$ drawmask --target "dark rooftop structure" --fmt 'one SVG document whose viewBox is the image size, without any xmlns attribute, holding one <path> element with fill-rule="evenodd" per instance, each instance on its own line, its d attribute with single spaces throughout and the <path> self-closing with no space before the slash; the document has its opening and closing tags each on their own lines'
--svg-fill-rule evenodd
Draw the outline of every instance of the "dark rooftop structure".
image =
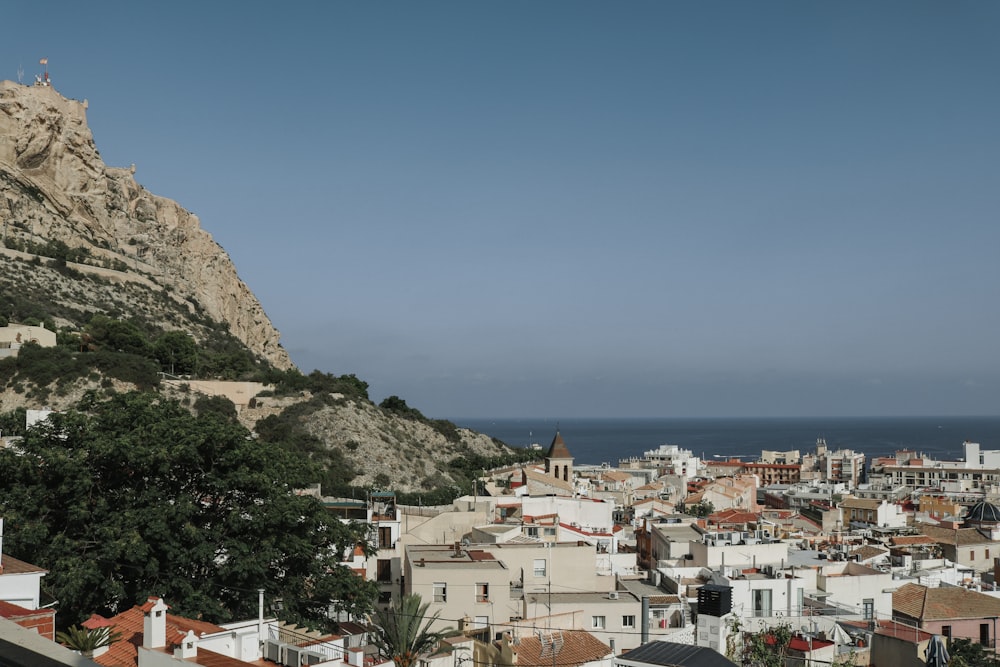
<svg viewBox="0 0 1000 667">
<path fill-rule="evenodd" d="M 573 457 L 561 435 L 561 433 L 557 431 L 553 439 L 546 457 L 552 459 L 572 459 Z"/>
<path fill-rule="evenodd" d="M 685 667 L 737 667 L 735 663 L 716 651 L 706 647 L 694 646 L 663 641 L 652 641 L 615 658 L 615 664 L 631 667 L 643 667 L 650 665 Z"/>
<path fill-rule="evenodd" d="M 984 501 L 980 501 L 971 508 L 965 518 L 964 522 L 966 526 L 976 527 L 981 526 L 992 526 L 1000 524 L 1000 508 L 990 503 Z"/>
</svg>

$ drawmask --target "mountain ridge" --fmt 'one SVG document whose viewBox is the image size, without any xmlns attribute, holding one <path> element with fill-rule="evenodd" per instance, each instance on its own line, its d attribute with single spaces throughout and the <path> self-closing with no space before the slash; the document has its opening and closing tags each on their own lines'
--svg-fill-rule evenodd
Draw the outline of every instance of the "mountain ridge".
<svg viewBox="0 0 1000 667">
<path fill-rule="evenodd" d="M 135 181 L 133 169 L 104 165 L 86 122 L 87 103 L 66 99 L 47 86 L 27 86 L 0 81 L 0 224 L 3 234 L 0 250 L 0 320 L 42 324 L 57 331 L 57 346 L 43 349 L 25 346 L 16 357 L 0 358 L 0 404 L 5 434 L 18 427 L 17 410 L 45 407 L 66 411 L 113 393 L 153 389 L 197 412 L 207 409 L 239 421 L 256 436 L 281 445 L 318 463 L 325 491 L 350 495 L 359 489 L 389 487 L 418 499 L 447 499 L 468 488 L 474 471 L 530 457 L 492 439 L 442 420 L 427 419 L 396 396 L 376 406 L 368 397 L 366 383 L 351 375 L 339 377 L 317 371 L 303 376 L 280 344 L 279 334 L 225 252 L 200 225 L 199 219 L 176 202 L 150 193 Z M 208 379 L 252 380 L 272 385 L 239 411 L 227 400 L 199 395 L 188 385 L 165 386 L 158 378 L 164 373 Z"/>
<path fill-rule="evenodd" d="M 175 292 L 181 300 L 193 299 L 212 319 L 228 323 L 231 333 L 257 355 L 280 370 L 294 366 L 280 342 L 280 335 L 255 296 L 241 279 L 227 253 L 200 224 L 199 218 L 172 200 L 149 193 L 135 179 L 132 169 L 104 165 L 86 121 L 88 103 L 65 98 L 49 86 L 26 86 L 10 81 L 0 81 L 0 217 L 3 221 L 3 239 L 6 246 L 38 244 L 55 238 L 84 253 L 93 263 L 144 276 L 160 287 Z"/>
</svg>

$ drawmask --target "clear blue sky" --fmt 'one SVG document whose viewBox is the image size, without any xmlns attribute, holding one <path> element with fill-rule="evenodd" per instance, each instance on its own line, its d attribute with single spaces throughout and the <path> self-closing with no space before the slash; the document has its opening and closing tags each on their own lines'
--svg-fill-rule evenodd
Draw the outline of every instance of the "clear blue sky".
<svg viewBox="0 0 1000 667">
<path fill-rule="evenodd" d="M 929 415 L 1000 414 L 1000 90 L 1000 4 L 993 2 L 362 2 L 23 2 L 4 2 L 0 78 L 15 79 L 21 63 L 29 80 L 44 55 L 58 91 L 90 103 L 88 117 L 100 152 L 111 166 L 136 165 L 140 184 L 191 209 L 225 249 L 282 333 L 283 343 L 301 369 L 356 374 L 370 382 L 374 400 L 395 393 L 432 417 Z"/>
</svg>

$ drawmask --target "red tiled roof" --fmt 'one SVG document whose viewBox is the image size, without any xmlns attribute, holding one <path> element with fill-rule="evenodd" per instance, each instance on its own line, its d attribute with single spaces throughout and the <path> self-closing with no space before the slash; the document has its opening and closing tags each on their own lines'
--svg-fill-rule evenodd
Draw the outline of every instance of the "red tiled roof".
<svg viewBox="0 0 1000 667">
<path fill-rule="evenodd" d="M 915 619 L 926 621 L 960 619 L 980 619 L 1000 616 L 1000 600 L 984 594 L 958 587 L 929 588 L 918 584 L 908 583 L 893 592 L 893 611 Z"/>
<path fill-rule="evenodd" d="M 113 622 L 106 618 L 97 614 L 92 614 L 89 618 L 81 623 L 82 626 L 88 629 L 96 629 L 104 627 L 109 627 L 113 625 Z"/>
<path fill-rule="evenodd" d="M 48 570 L 28 563 L 12 557 L 6 554 L 2 554 L 0 558 L 0 566 L 2 566 L 2 575 L 13 574 L 42 573 L 47 573 Z"/>
<path fill-rule="evenodd" d="M 898 536 L 890 539 L 890 544 L 894 546 L 903 546 L 929 544 L 936 544 L 937 542 L 929 536 L 925 535 L 920 535 L 918 536 Z"/>
<path fill-rule="evenodd" d="M 953 529 L 923 524 L 920 528 L 922 533 L 934 539 L 936 543 L 960 546 L 972 544 L 982 544 L 994 542 L 974 528 L 965 528 Z"/>
<path fill-rule="evenodd" d="M 55 616 L 55 609 L 30 609 L 5 601 L 0 601 L 0 616 L 11 620 L 36 617 Z"/>
<path fill-rule="evenodd" d="M 247 665 L 256 663 L 250 663 L 226 656 L 207 649 L 199 649 L 196 657 L 189 659 L 189 661 L 204 667 L 247 667 Z"/>
<path fill-rule="evenodd" d="M 137 646 L 141 645 L 143 640 L 144 624 L 143 607 L 152 606 L 148 600 L 142 607 L 136 606 L 105 621 L 116 631 L 122 633 L 122 639 L 112 644 L 108 651 L 93 660 L 106 667 L 137 667 Z M 166 618 L 166 628 L 168 637 L 177 632 L 186 633 L 190 629 L 198 635 L 224 632 L 223 628 L 214 624 L 185 618 L 167 613 Z M 90 623 L 96 616 L 92 616 L 86 623 Z M 245 665 L 246 663 L 238 662 L 234 664 Z"/>
<path fill-rule="evenodd" d="M 563 644 L 558 654 L 558 663 L 560 667 L 572 667 L 601 659 L 612 654 L 612 649 L 587 631 L 553 631 L 552 635 L 561 635 Z M 552 663 L 552 657 L 551 652 L 547 652 L 546 656 L 542 658 L 542 643 L 538 637 L 534 635 L 522 636 L 516 649 L 517 657 L 517 666 L 522 667 L 546 667 Z"/>
</svg>

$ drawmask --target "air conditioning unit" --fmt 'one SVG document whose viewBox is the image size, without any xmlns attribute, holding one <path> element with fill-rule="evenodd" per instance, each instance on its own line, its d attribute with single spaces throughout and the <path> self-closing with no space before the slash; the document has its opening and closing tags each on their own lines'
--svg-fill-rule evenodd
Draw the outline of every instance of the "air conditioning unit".
<svg viewBox="0 0 1000 667">
<path fill-rule="evenodd" d="M 306 651 L 302 653 L 301 658 L 303 661 L 302 665 L 314 665 L 328 661 L 325 655 L 321 653 L 313 651 Z"/>
<path fill-rule="evenodd" d="M 264 647 L 263 656 L 266 660 L 277 663 L 282 663 L 285 644 L 269 639 L 264 642 Z"/>
<path fill-rule="evenodd" d="M 286 665 L 288 667 L 300 667 L 303 663 L 303 655 L 308 652 L 301 647 L 289 646 L 285 649 L 285 658 L 282 664 Z"/>
<path fill-rule="evenodd" d="M 612 600 L 616 600 L 619 599 L 619 595 L 618 591 L 613 591 L 609 592 L 608 598 Z"/>
</svg>

